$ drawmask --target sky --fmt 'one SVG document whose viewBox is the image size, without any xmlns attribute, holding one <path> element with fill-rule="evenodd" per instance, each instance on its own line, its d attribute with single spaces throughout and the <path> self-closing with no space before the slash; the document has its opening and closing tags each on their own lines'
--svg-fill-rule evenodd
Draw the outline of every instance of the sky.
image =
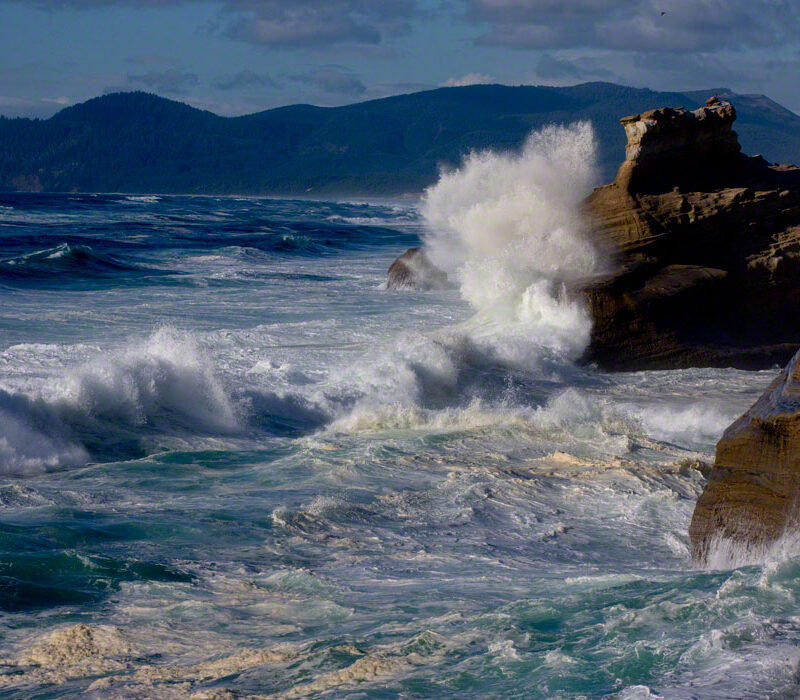
<svg viewBox="0 0 800 700">
<path fill-rule="evenodd" d="M 145 90 L 230 117 L 299 102 L 330 106 L 438 87 L 481 83 L 566 85 L 599 80 L 659 90 L 688 90 L 725 87 L 741 93 L 762 93 L 800 113 L 800 0 L 0 0 L 0 115 L 46 118 L 65 106 L 110 92 Z"/>
</svg>

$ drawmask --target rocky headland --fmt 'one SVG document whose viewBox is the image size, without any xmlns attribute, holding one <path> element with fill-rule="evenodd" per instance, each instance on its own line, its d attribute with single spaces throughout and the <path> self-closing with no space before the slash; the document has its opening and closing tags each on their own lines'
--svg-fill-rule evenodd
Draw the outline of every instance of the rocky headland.
<svg viewBox="0 0 800 700">
<path fill-rule="evenodd" d="M 733 125 L 737 115 L 732 103 L 713 97 L 693 112 L 682 108 L 660 108 L 620 119 L 627 136 L 626 157 L 612 183 L 595 189 L 583 203 L 593 242 L 606 262 L 604 274 L 571 285 L 572 293 L 584 297 L 593 318 L 591 341 L 581 361 L 612 370 L 665 369 L 692 367 L 729 367 L 758 369 L 786 363 L 800 343 L 800 167 L 771 164 L 759 155 L 743 155 Z M 431 264 L 422 249 L 414 247 L 398 258 L 389 269 L 387 288 L 440 288 L 448 285 L 446 275 Z"/>
<path fill-rule="evenodd" d="M 627 137 L 626 156 L 613 183 L 598 188 L 584 201 L 595 243 L 611 262 L 610 273 L 584 283 L 584 293 L 594 321 L 591 343 L 583 359 L 611 370 L 680 368 L 694 366 L 731 366 L 741 368 L 764 368 L 787 361 L 800 343 L 800 168 L 790 165 L 772 165 L 759 156 L 744 156 L 732 127 L 737 114 L 731 103 L 712 98 L 698 110 L 662 108 L 621 119 Z"/>
<path fill-rule="evenodd" d="M 739 564 L 760 560 L 771 545 L 798 530 L 800 510 L 800 350 L 756 403 L 726 430 L 717 446 L 715 463 L 709 479 L 696 506 L 689 531 L 694 559 L 702 564 Z M 714 562 L 714 556 L 722 556 L 722 562 Z"/>
</svg>

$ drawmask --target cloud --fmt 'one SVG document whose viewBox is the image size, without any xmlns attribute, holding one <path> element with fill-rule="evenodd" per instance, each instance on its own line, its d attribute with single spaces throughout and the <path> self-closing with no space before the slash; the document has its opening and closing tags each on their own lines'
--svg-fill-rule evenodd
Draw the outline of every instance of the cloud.
<svg viewBox="0 0 800 700">
<path fill-rule="evenodd" d="M 470 72 L 458 78 L 454 77 L 449 78 L 441 85 L 445 87 L 460 87 L 481 84 L 491 84 L 497 82 L 495 78 L 489 75 L 476 72 Z"/>
<path fill-rule="evenodd" d="M 17 111 L 21 109 L 26 109 L 35 105 L 35 101 L 25 97 L 9 96 L 0 95 L 0 109 L 4 110 L 1 114 L 8 114 L 10 113 L 16 115 Z"/>
<path fill-rule="evenodd" d="M 409 31 L 409 20 L 418 14 L 417 0 L 296 0 L 225 0 L 225 9 L 230 16 L 223 31 L 232 38 L 271 47 L 294 48 L 319 48 L 338 45 L 359 45 L 366 46 L 380 44 L 385 36 Z"/>
<path fill-rule="evenodd" d="M 567 78 L 578 79 L 582 77 L 581 71 L 574 65 L 568 61 L 558 59 L 549 54 L 545 53 L 540 57 L 536 67 L 536 74 L 545 79 L 549 79 L 558 80 Z"/>
<path fill-rule="evenodd" d="M 84 9 L 110 7 L 129 6 L 147 8 L 152 8 L 167 7 L 182 4 L 189 4 L 193 0 L 18 0 L 16 1 L 31 5 L 38 8 L 51 10 L 68 9 Z"/>
<path fill-rule="evenodd" d="M 187 92 L 188 88 L 198 85 L 200 81 L 198 77 L 195 73 L 182 71 L 175 69 L 161 71 L 151 71 L 141 74 L 129 74 L 127 77 L 129 83 L 137 85 L 144 85 L 158 92 L 172 94 L 181 94 Z"/>
<path fill-rule="evenodd" d="M 413 46 L 431 62 L 448 49 L 460 52 L 466 31 L 481 50 L 482 61 L 460 66 L 462 70 L 478 65 L 490 71 L 484 48 L 532 51 L 524 62 L 504 61 L 504 76 L 520 81 L 563 84 L 600 79 L 646 87 L 679 90 L 725 83 L 739 92 L 766 92 L 796 109 L 800 107 L 800 90 L 797 86 L 798 57 L 793 56 L 800 36 L 800 0 L 0 0 L 0 8 L 10 3 L 50 10 L 90 11 L 105 8 L 140 8 L 157 23 L 159 8 L 182 7 L 188 14 L 203 4 L 205 18 L 216 11 L 216 21 L 202 26 L 212 33 L 270 49 L 319 52 L 308 63 L 343 61 L 342 54 L 383 58 L 404 47 L 393 45 L 392 39 L 429 22 L 425 37 L 438 36 L 442 45 Z M 238 104 L 258 107 L 261 101 L 273 103 L 329 94 L 341 97 L 376 96 L 436 87 L 418 82 L 405 85 L 377 76 L 366 86 L 359 75 L 329 67 L 285 69 L 293 76 L 246 70 L 219 65 L 220 75 L 207 83 L 208 90 L 225 91 L 227 112 L 235 112 Z M 130 90 L 135 85 L 170 95 L 197 96 L 198 78 L 181 63 L 141 47 L 121 50 L 134 54 L 127 58 L 130 75 L 66 77 L 65 67 L 40 66 L 25 73 L 15 70 L 0 80 L 6 95 L 25 94 L 32 111 L 44 109 L 40 97 L 66 94 L 78 100 L 104 84 Z M 402 56 L 405 74 L 392 70 L 391 79 L 425 81 L 424 75 Z M 447 86 L 473 82 L 471 74 L 448 73 Z M 478 74 L 474 82 L 491 81 L 491 77 Z M 3 108 L 23 111 L 22 103 Z"/>
<path fill-rule="evenodd" d="M 294 48 L 317 48 L 339 45 L 367 46 L 380 44 L 385 37 L 409 32 L 411 20 L 427 13 L 421 6 L 422 0 L 215 0 L 220 9 L 219 30 L 230 38 L 271 47 Z M 120 6 L 155 8 L 191 4 L 192 0 L 10 0 L 49 10 L 98 8 Z"/>
<path fill-rule="evenodd" d="M 480 45 L 522 49 L 593 48 L 649 52 L 689 52 L 771 47 L 796 43 L 800 25 L 800 2 L 789 0 L 571 0 L 467 0 L 467 19 L 489 27 L 476 41 Z"/>
<path fill-rule="evenodd" d="M 183 4 L 190 4 L 193 0 L 5 0 L 31 6 L 38 9 L 55 11 L 65 9 L 91 9 L 111 7 L 122 7 L 155 8 L 168 7 Z"/>
<path fill-rule="evenodd" d="M 794 44 L 800 31 L 800 1 L 786 0 L 212 0 L 220 10 L 218 31 L 235 39 L 275 48 L 320 48 L 344 45 L 367 47 L 381 44 L 388 37 L 411 30 L 415 19 L 451 15 L 456 7 L 464 7 L 463 18 L 479 27 L 478 45 L 522 49 L 550 49 L 586 48 L 652 52 L 710 52 L 718 49 L 769 48 Z M 191 4 L 197 0 L 7 0 L 50 10 L 119 7 L 158 8 Z"/>
<path fill-rule="evenodd" d="M 65 106 L 71 104 L 72 100 L 65 96 L 59 96 L 61 97 L 50 98 L 44 97 L 40 98 L 40 102 L 48 104 L 53 104 L 61 106 Z"/>
<path fill-rule="evenodd" d="M 314 87 L 324 92 L 352 96 L 363 95 L 367 90 L 363 82 L 353 73 L 343 68 L 336 66 L 325 66 L 307 73 L 288 76 L 291 80 Z"/>
<path fill-rule="evenodd" d="M 8 117 L 35 117 L 46 118 L 52 115 L 55 111 L 59 111 L 63 107 L 74 102 L 66 97 L 48 98 L 32 98 L 25 96 L 10 96 L 0 95 L 0 115 Z"/>
<path fill-rule="evenodd" d="M 430 90 L 440 87 L 435 84 L 412 81 L 397 81 L 393 82 L 379 82 L 370 84 L 369 89 L 370 96 L 377 98 Z"/>
<path fill-rule="evenodd" d="M 337 8 L 327 7 L 298 7 L 275 12 L 257 12 L 243 16 L 230 24 L 225 31 L 228 37 L 253 43 L 277 47 L 318 47 L 344 43 L 367 44 L 378 44 L 382 36 L 376 27 L 360 22 L 348 13 L 337 12 Z"/>
<path fill-rule="evenodd" d="M 216 87 L 223 90 L 231 90 L 253 88 L 278 88 L 278 83 L 267 73 L 259 73 L 249 70 L 242 70 L 232 75 L 219 77 L 213 84 Z"/>
</svg>

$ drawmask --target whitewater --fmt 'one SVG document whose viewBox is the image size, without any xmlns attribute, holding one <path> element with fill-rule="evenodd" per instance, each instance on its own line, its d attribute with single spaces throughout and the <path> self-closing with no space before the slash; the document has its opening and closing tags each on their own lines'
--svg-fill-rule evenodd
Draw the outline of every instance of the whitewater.
<svg viewBox="0 0 800 700">
<path fill-rule="evenodd" d="M 800 693 L 800 560 L 789 550 L 747 567 L 717 556 L 714 569 L 698 570 L 689 558 L 687 528 L 721 432 L 756 399 L 778 371 L 707 369 L 609 374 L 577 363 L 589 339 L 591 319 L 570 289 L 613 263 L 593 248 L 577 205 L 596 182 L 592 128 L 579 124 L 535 133 L 518 153 L 473 153 L 415 202 L 104 195 L 0 194 L 0 696 L 11 698 L 794 698 Z M 385 290 L 386 268 L 405 249 L 422 244 L 452 279 L 451 290 Z"/>
</svg>

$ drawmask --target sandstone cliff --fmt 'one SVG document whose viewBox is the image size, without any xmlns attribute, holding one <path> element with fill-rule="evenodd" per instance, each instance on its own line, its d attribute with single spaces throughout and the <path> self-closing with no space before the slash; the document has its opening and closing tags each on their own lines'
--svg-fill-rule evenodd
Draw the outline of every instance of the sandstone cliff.
<svg viewBox="0 0 800 700">
<path fill-rule="evenodd" d="M 796 531 L 800 522 L 800 381 L 800 352 L 798 352 L 757 402 L 725 431 L 717 446 L 715 464 L 708 482 L 696 506 L 689 531 L 693 556 L 699 563 L 707 564 L 717 550 L 723 552 L 729 563 L 744 563 L 759 560 L 768 547 L 785 535 Z"/>
<path fill-rule="evenodd" d="M 732 127 L 736 114 L 732 104 L 711 97 L 706 106 L 694 111 L 664 108 L 621 119 L 628 138 L 626 157 L 613 183 L 596 189 L 585 202 L 597 245 L 612 262 L 612 272 L 587 284 L 585 295 L 595 321 L 591 342 L 584 359 L 610 369 L 667 368 L 695 366 L 725 366 L 760 368 L 786 362 L 800 343 L 800 168 L 770 164 L 759 156 L 743 156 Z"/>
</svg>

